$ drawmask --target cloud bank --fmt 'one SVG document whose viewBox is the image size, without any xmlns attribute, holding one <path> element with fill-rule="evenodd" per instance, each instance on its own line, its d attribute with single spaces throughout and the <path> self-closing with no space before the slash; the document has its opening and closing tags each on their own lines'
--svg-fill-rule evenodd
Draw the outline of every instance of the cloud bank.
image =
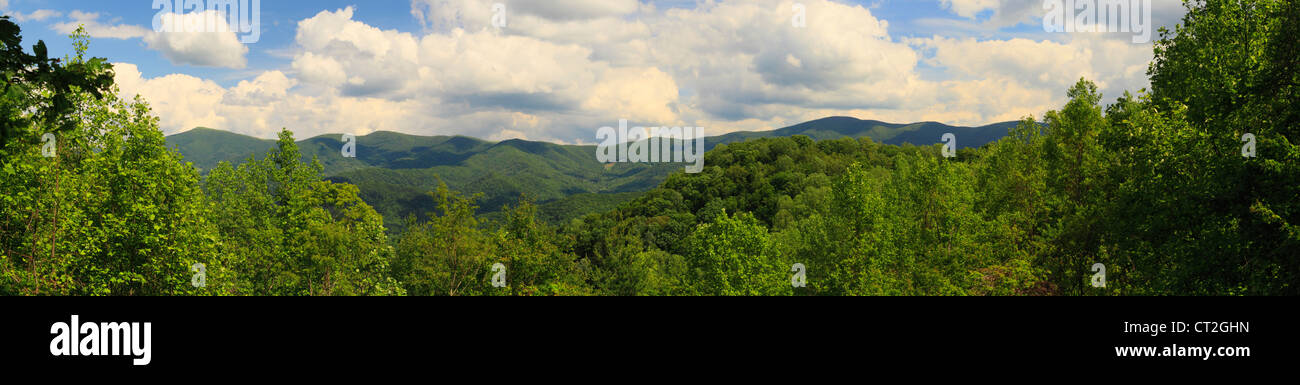
<svg viewBox="0 0 1300 385">
<path fill-rule="evenodd" d="M 506 2 L 506 28 L 493 27 L 494 0 L 414 0 L 410 14 L 423 25 L 418 33 L 379 28 L 360 21 L 354 7 L 322 11 L 298 22 L 288 64 L 227 88 L 186 74 L 144 78 L 133 64 L 118 64 L 117 77 L 124 95 L 141 94 L 151 101 L 169 135 L 202 125 L 267 138 L 284 126 L 304 137 L 327 133 L 366 133 L 383 130 L 429 135 L 461 134 L 490 139 L 519 138 L 591 144 L 596 129 L 629 118 L 634 124 L 704 126 L 710 135 L 739 130 L 770 129 L 828 116 L 844 115 L 898 122 L 935 121 L 973 126 L 1041 114 L 1064 103 L 1066 89 L 1082 76 L 1097 81 L 1109 98 L 1147 86 L 1145 73 L 1152 47 L 1098 34 L 1044 34 L 1042 39 L 992 39 L 963 36 L 893 37 L 888 23 L 863 6 L 824 0 L 804 0 L 806 26 L 794 25 L 795 2 L 786 0 L 703 1 L 688 8 L 662 8 L 632 0 L 558 0 L 547 2 Z M 139 37 L 176 62 L 241 68 L 246 53 L 220 35 L 207 42 L 189 38 L 149 38 L 147 32 Z M 1041 17 L 1041 11 L 1012 0 L 947 0 L 942 3 L 955 15 L 978 23 L 1008 17 L 1011 26 Z M 133 36 L 140 31 L 96 24 L 97 36 Z"/>
</svg>

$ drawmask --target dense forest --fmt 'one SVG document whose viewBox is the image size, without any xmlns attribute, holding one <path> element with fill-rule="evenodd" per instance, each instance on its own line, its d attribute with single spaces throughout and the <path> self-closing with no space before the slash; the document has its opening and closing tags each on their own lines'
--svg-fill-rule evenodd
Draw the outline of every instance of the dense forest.
<svg viewBox="0 0 1300 385">
<path fill-rule="evenodd" d="M 462 136 L 425 136 L 383 131 L 350 137 L 349 141 L 361 150 L 348 157 L 342 156 L 343 134 L 327 134 L 296 141 L 304 162 L 320 161 L 326 181 L 357 185 L 363 200 L 383 216 L 389 236 L 404 233 L 407 216 L 424 216 L 434 204 L 429 192 L 443 184 L 464 194 L 483 194 L 476 199 L 477 213 L 490 222 L 500 222 L 503 207 L 515 204 L 523 194 L 537 202 L 539 214 L 549 224 L 561 224 L 588 214 L 608 211 L 658 186 L 673 172 L 682 170 L 681 165 L 670 163 L 603 163 L 591 155 L 599 148 L 593 145 L 567 145 L 515 139 L 493 142 Z M 1004 137 L 1019 121 L 1004 122 L 978 127 L 950 126 L 934 122 L 899 124 L 845 117 L 828 117 L 776 130 L 749 132 L 735 132 L 705 138 L 705 148 L 768 137 L 789 137 L 801 135 L 817 140 L 868 137 L 885 144 L 929 143 L 949 132 L 961 138 L 958 148 L 977 148 Z M 236 164 L 248 161 L 250 156 L 263 156 L 277 141 L 201 127 L 165 137 L 167 142 L 205 175 L 224 161 Z"/>
<path fill-rule="evenodd" d="M 868 139 L 761 138 L 718 145 L 706 154 L 706 169 L 697 175 L 675 171 L 660 186 L 609 209 L 554 224 L 526 194 L 490 218 L 479 215 L 480 197 L 441 187 L 428 192 L 428 213 L 408 216 L 395 234 L 357 186 L 323 178 L 321 160 L 306 161 L 288 129 L 265 155 L 236 164 L 222 163 L 204 174 L 167 145 L 146 100 L 120 100 L 106 59 L 84 57 L 89 39 L 83 32 L 71 35 L 77 52 L 72 57 L 50 58 L 42 41 L 26 51 L 17 24 L 0 17 L 0 67 L 6 82 L 0 105 L 0 295 L 1108 295 L 1300 295 L 1300 38 L 1300 6 L 1293 0 L 1195 2 L 1176 30 L 1162 30 L 1148 72 L 1152 88 L 1127 93 L 1106 106 L 1095 84 L 1083 78 L 1067 91 L 1069 103 L 1040 117 L 1027 117 L 998 141 L 945 158 L 939 146 L 888 145 Z M 1105 266 L 1105 287 L 1091 285 L 1097 263 Z"/>
</svg>

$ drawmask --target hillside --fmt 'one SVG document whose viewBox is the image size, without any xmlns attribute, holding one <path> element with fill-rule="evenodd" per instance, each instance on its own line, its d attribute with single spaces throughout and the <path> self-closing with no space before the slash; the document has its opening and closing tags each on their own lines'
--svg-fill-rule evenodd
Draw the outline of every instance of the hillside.
<svg viewBox="0 0 1300 385">
<path fill-rule="evenodd" d="M 391 230 L 401 230 L 405 216 L 426 214 L 432 204 L 426 193 L 435 188 L 440 180 L 454 190 L 482 195 L 478 201 L 480 213 L 492 213 L 526 195 L 540 203 L 548 221 L 560 222 L 587 212 L 573 209 L 575 198 L 595 207 L 609 207 L 632 198 L 626 194 L 646 191 L 658 186 L 669 174 L 683 170 L 681 164 L 601 164 L 594 158 L 595 147 L 512 140 L 495 143 L 462 136 L 420 136 L 389 132 L 377 132 L 357 138 L 357 158 L 343 158 L 340 153 L 343 144 L 338 134 L 314 137 L 298 142 L 305 160 L 315 157 L 322 163 L 326 179 L 359 185 L 365 200 L 383 214 Z M 705 139 L 708 148 L 760 138 L 803 135 L 818 140 L 868 137 L 887 144 L 935 144 L 944 133 L 957 133 L 960 148 L 980 147 L 1005 135 L 1017 122 L 1008 122 L 978 127 L 959 127 L 930 122 L 907 124 L 896 124 L 845 117 L 831 117 L 771 131 L 730 133 Z M 203 172 L 223 161 L 239 163 L 251 155 L 263 156 L 275 142 L 207 128 L 196 129 L 167 137 L 168 145 L 176 149 Z"/>
<path fill-rule="evenodd" d="M 766 137 L 789 137 L 799 135 L 807 136 L 817 141 L 849 137 L 853 138 L 868 137 L 879 143 L 898 145 L 909 143 L 915 145 L 928 145 L 940 142 L 941 136 L 948 132 L 957 135 L 959 148 L 979 148 L 1004 136 L 1019 122 L 1003 122 L 977 127 L 952 126 L 934 122 L 927 122 L 907 124 L 896 124 L 870 120 L 864 120 L 848 117 L 829 117 L 771 131 L 751 132 L 735 132 L 705 140 L 710 149 L 719 144 L 726 144 Z"/>
<path fill-rule="evenodd" d="M 261 139 L 234 133 L 203 127 L 198 127 L 186 132 L 166 137 L 168 146 L 179 150 L 184 156 L 186 161 L 191 162 L 203 173 L 216 167 L 219 162 L 226 161 L 237 163 L 241 162 L 251 155 L 261 156 L 276 143 L 272 140 Z"/>
</svg>

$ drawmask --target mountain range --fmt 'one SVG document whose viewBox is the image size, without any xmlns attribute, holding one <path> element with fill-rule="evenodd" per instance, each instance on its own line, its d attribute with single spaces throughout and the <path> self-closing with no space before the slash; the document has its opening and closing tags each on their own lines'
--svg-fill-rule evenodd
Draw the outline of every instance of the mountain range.
<svg viewBox="0 0 1300 385">
<path fill-rule="evenodd" d="M 328 180 L 355 184 L 361 189 L 363 199 L 382 213 L 390 230 L 399 231 L 408 215 L 425 215 L 435 205 L 428 194 L 441 180 L 454 190 L 470 194 L 483 194 L 478 201 L 481 215 L 497 212 L 503 205 L 516 203 L 524 194 L 539 203 L 540 217 L 554 223 L 609 209 L 659 185 L 670 173 L 683 171 L 680 163 L 630 163 L 602 164 L 595 159 L 596 147 L 589 145 L 565 145 L 516 139 L 493 142 L 462 136 L 420 136 L 389 132 L 375 132 L 357 138 L 356 158 L 341 157 L 342 134 L 322 135 L 297 142 L 306 161 L 314 157 L 320 161 Z M 960 148 L 979 147 L 1005 136 L 1018 122 L 1006 122 L 977 127 L 952 126 L 933 122 L 898 124 L 844 117 L 830 117 L 770 131 L 736 132 L 704 139 L 708 150 L 720 145 L 768 137 L 807 136 L 815 140 L 868 137 L 886 144 L 936 145 L 944 133 L 955 133 Z M 252 156 L 263 157 L 276 142 L 204 127 L 196 129 L 166 137 L 168 145 L 178 151 L 202 172 L 215 168 L 220 162 L 242 163 Z"/>
</svg>

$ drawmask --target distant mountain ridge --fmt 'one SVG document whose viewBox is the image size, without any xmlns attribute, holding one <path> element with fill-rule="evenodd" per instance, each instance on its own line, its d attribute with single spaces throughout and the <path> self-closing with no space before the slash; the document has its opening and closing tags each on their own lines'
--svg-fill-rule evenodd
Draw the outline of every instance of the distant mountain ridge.
<svg viewBox="0 0 1300 385">
<path fill-rule="evenodd" d="M 893 145 L 901 145 L 908 143 L 915 145 L 928 145 L 938 143 L 943 134 L 952 133 L 956 135 L 959 148 L 977 148 L 1006 136 L 1011 129 L 1018 125 L 1019 121 L 1010 121 L 975 127 L 953 126 L 935 122 L 926 122 L 907 124 L 897 124 L 871 120 L 862 120 L 850 117 L 829 117 L 771 131 L 745 132 L 735 132 L 706 139 L 706 145 L 713 146 L 766 137 L 785 137 L 804 135 L 816 140 L 828 140 L 849 137 L 855 138 L 868 137 L 877 142 Z"/>
<path fill-rule="evenodd" d="M 850 137 L 855 138 L 868 137 L 877 142 L 894 145 L 928 145 L 939 143 L 943 133 L 954 133 L 958 138 L 958 148 L 976 148 L 1004 137 L 1019 121 L 1010 121 L 975 127 L 955 126 L 934 122 L 899 124 L 845 117 L 829 117 L 774 130 L 733 132 L 722 135 L 707 137 L 705 141 L 708 150 L 720 145 L 767 137 L 786 137 L 804 135 L 818 141 Z M 560 147 L 595 148 L 590 145 L 568 145 L 513 139 L 495 143 L 465 136 L 422 136 L 383 131 L 357 137 L 365 147 L 358 154 L 357 162 L 332 162 L 322 159 L 327 174 L 345 169 L 376 167 L 395 169 L 425 168 L 437 165 L 451 165 L 466 160 L 475 153 L 498 146 L 508 146 L 537 154 Z M 254 154 L 261 156 L 274 145 L 274 141 L 204 127 L 166 137 L 169 146 L 178 149 L 187 159 L 202 170 L 209 170 L 222 161 L 237 163 Z M 298 141 L 300 145 L 308 144 L 320 151 L 303 151 L 305 159 L 322 151 L 338 152 L 342 145 L 341 134 L 329 134 Z"/>
<path fill-rule="evenodd" d="M 343 158 L 340 151 L 343 145 L 341 134 L 323 135 L 298 141 L 305 161 L 315 157 L 322 163 L 327 179 L 359 185 L 365 200 L 383 214 L 391 230 L 401 230 L 402 219 L 409 215 L 422 215 L 433 209 L 433 203 L 426 193 L 443 181 L 452 189 L 471 194 L 481 193 L 479 213 L 491 213 L 527 194 L 541 204 L 542 215 L 553 220 L 572 218 L 636 198 L 636 194 L 655 188 L 671 173 L 682 171 L 682 163 L 620 163 L 609 165 L 597 162 L 594 145 L 565 145 L 516 139 L 493 142 L 462 136 L 422 136 L 380 131 L 357 137 L 357 158 Z M 944 133 L 956 133 L 960 148 L 979 147 L 1005 136 L 1018 122 L 1006 122 L 977 127 L 960 127 L 931 122 L 898 124 L 844 117 L 830 117 L 770 131 L 732 133 L 705 138 L 706 148 L 761 138 L 804 135 L 816 140 L 869 137 L 878 142 L 896 145 L 907 143 L 926 145 L 937 144 Z M 242 163 L 251 156 L 262 157 L 274 146 L 274 141 L 207 128 L 196 129 L 166 137 L 168 146 L 176 149 L 205 174 L 221 162 Z"/>
</svg>

